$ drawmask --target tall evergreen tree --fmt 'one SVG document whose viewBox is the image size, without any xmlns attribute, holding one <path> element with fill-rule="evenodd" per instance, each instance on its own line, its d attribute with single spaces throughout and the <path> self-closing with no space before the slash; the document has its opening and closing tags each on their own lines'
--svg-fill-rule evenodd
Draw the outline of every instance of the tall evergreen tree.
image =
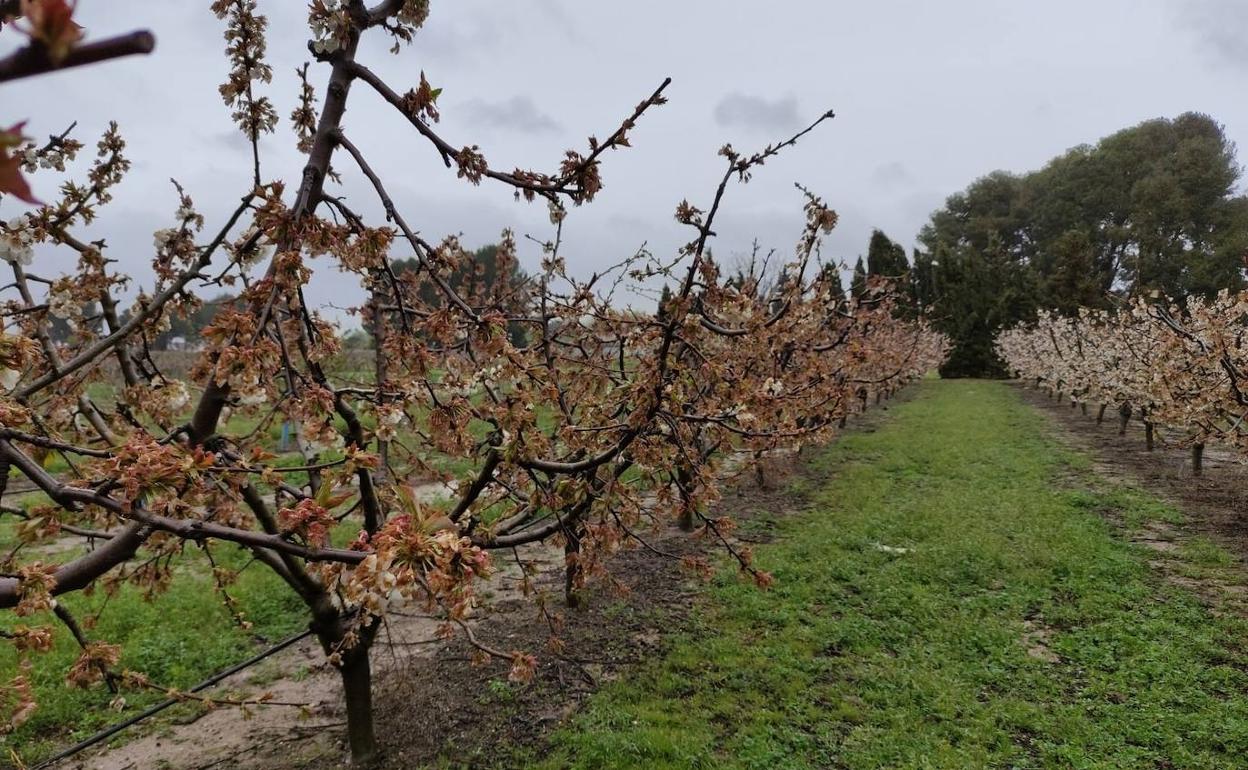
<svg viewBox="0 0 1248 770">
<path fill-rule="evenodd" d="M 882 231 L 874 229 L 868 246 L 867 261 L 867 274 L 888 277 L 900 277 L 909 270 L 910 266 L 906 258 L 904 247 L 894 242 Z"/>
<path fill-rule="evenodd" d="M 659 320 L 667 320 L 668 316 L 668 307 L 674 296 L 672 291 L 669 285 L 665 283 L 662 289 L 658 302 L 656 317 Z"/>
<path fill-rule="evenodd" d="M 865 268 L 862 257 L 859 257 L 855 265 L 851 281 L 851 293 L 853 297 L 861 297 L 865 295 L 867 290 L 867 282 L 868 274 Z"/>
</svg>

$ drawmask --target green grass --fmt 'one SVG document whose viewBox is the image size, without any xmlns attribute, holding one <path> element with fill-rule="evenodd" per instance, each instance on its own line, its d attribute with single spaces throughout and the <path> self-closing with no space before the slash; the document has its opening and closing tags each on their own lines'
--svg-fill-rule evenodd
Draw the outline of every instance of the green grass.
<svg viewBox="0 0 1248 770">
<path fill-rule="evenodd" d="M 307 615 L 300 600 L 269 570 L 256 562 L 245 568 L 230 592 L 253 627 L 248 633 L 233 624 L 208 576 L 210 568 L 193 544 L 182 559 L 196 563 L 177 566 L 170 589 L 149 603 L 135 587 L 124 586 L 109 600 L 100 591 L 88 597 L 77 592 L 59 599 L 82 622 L 103 608 L 97 624 L 87 632 L 92 639 L 122 645 L 121 667 L 145 673 L 157 684 L 181 688 L 192 686 L 209 675 L 238 662 L 272 642 L 306 627 Z M 33 654 L 35 693 L 39 706 L 30 721 L 0 741 L 0 767 L 7 761 L 9 745 L 29 764 L 163 699 L 157 691 L 123 691 L 126 707 L 118 712 L 108 707 L 114 696 L 101 684 L 87 690 L 68 688 L 63 679 L 79 652 L 74 640 L 50 612 L 19 619 L 8 613 L 0 621 L 0 629 L 20 624 L 51 627 L 56 635 L 54 649 L 48 654 Z M 243 568 L 249 558 L 231 545 L 216 544 L 212 550 L 218 564 L 234 569 Z M 0 645 L 0 682 L 7 683 L 16 672 L 17 658 L 11 645 Z M 197 707 L 188 704 L 166 713 L 174 716 Z"/>
<path fill-rule="evenodd" d="M 1218 768 L 1248 767 L 1248 623 L 1211 614 L 1192 593 L 1167 582 L 1146 564 L 1158 555 L 1124 540 L 1109 518 L 1133 526 L 1176 519 L 1177 512 L 1147 495 L 1092 478 L 1088 460 L 1049 441 L 1042 419 L 1002 383 L 927 381 L 916 400 L 893 409 L 893 418 L 876 432 L 847 436 L 819 458 L 806 490 L 810 510 L 778 519 L 776 542 L 756 548 L 760 565 L 776 574 L 777 587 L 761 593 L 727 571 L 711 586 L 690 630 L 679 637 L 664 657 L 600 691 L 540 755 L 515 760 L 543 768 Z M 1212 542 L 1198 541 L 1172 556 L 1220 567 L 1230 558 Z M 887 553 L 880 545 L 911 549 L 905 553 Z"/>
</svg>

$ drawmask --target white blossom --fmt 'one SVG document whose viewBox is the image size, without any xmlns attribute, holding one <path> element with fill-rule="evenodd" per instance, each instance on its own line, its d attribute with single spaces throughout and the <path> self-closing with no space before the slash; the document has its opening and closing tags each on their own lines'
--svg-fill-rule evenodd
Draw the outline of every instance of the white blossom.
<svg viewBox="0 0 1248 770">
<path fill-rule="evenodd" d="M 180 410 L 186 407 L 190 402 L 190 395 L 184 382 L 179 380 L 172 380 L 165 383 L 164 389 L 166 393 L 167 403 L 169 408 L 174 411 Z"/>
<path fill-rule="evenodd" d="M 177 234 L 177 230 L 170 228 L 164 228 L 154 232 L 153 237 L 154 248 L 161 249 L 165 248 L 168 244 Z"/>
<path fill-rule="evenodd" d="M 26 214 L 12 219 L 6 225 L 5 233 L 0 234 L 0 259 L 19 265 L 26 266 L 30 265 L 33 259 L 33 238 L 29 226 L 29 220 Z"/>
<path fill-rule="evenodd" d="M 267 401 L 267 393 L 262 387 L 257 386 L 242 391 L 239 396 L 239 404 L 245 406 L 255 406 L 263 404 Z"/>
<path fill-rule="evenodd" d="M 767 395 L 774 397 L 778 397 L 784 393 L 785 387 L 781 380 L 769 377 L 763 384 L 763 392 Z"/>
<path fill-rule="evenodd" d="M 49 298 L 49 312 L 54 316 L 61 319 L 68 319 L 75 318 L 81 311 L 80 307 L 69 290 L 63 289 L 53 293 Z"/>
</svg>

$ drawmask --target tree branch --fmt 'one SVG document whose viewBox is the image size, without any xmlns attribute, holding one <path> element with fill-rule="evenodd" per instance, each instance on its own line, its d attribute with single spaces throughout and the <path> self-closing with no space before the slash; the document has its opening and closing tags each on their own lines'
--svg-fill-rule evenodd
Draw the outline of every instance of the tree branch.
<svg viewBox="0 0 1248 770">
<path fill-rule="evenodd" d="M 75 46 L 61 62 L 53 62 L 42 44 L 33 43 L 0 60 L 0 82 L 4 82 L 128 56 L 152 53 L 155 47 L 155 38 L 150 31 L 142 30 Z M 5 15 L 5 9 L 0 6 L 0 16 Z"/>
</svg>

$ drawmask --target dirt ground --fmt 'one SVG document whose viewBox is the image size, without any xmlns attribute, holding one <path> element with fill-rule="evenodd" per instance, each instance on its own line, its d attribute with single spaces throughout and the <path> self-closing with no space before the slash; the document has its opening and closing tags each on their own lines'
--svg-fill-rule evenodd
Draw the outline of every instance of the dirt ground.
<svg viewBox="0 0 1248 770">
<path fill-rule="evenodd" d="M 621 551 L 608 564 L 611 583 L 593 582 L 586 607 L 572 611 L 562 606 L 561 551 L 546 545 L 524 547 L 522 560 L 537 564 L 545 576 L 538 585 L 551 595 L 550 613 L 562 616 L 561 640 L 565 648 L 557 654 L 548 649 L 550 624 L 537 605 L 518 590 L 519 569 L 496 554 L 501 569 L 484 592 L 484 606 L 473 626 L 478 638 L 497 649 L 527 651 L 539 660 L 535 681 L 523 687 L 508 684 L 505 664 L 470 665 L 468 643 L 458 638 L 446 643 L 435 638 L 436 623 L 416 610 L 392 612 L 373 649 L 374 711 L 384 754 L 379 768 L 411 768 L 441 757 L 468 768 L 486 760 L 495 745 L 536 746 L 591 693 L 648 657 L 661 654 L 668 640 L 687 625 L 697 587 L 680 565 L 679 557 L 714 552 L 713 544 L 671 528 L 643 534 L 660 556 L 640 546 Z M 272 770 L 295 768 L 322 770 L 347 766 L 340 682 L 313 639 L 307 639 L 253 669 L 237 674 L 209 695 L 239 697 L 271 692 L 275 701 L 308 704 L 306 712 L 294 707 L 262 707 L 249 717 L 235 708 L 221 708 L 187 718 L 138 728 L 114 748 L 86 752 L 56 765 L 57 770 L 207 770 L 211 769 Z M 729 486 L 718 505 L 743 521 L 759 510 L 773 517 L 798 505 L 784 480 L 797 466 L 792 459 L 768 460 L 768 489 L 756 488 L 751 471 Z M 886 407 L 860 419 L 856 430 L 868 430 L 887 414 Z M 749 538 L 767 538 L 752 526 Z"/>
<path fill-rule="evenodd" d="M 1119 416 L 1113 408 L 1107 409 L 1103 424 L 1096 424 L 1097 405 L 1089 405 L 1087 415 L 1079 408 L 1071 408 L 1069 401 L 1058 402 L 1041 391 L 1015 384 L 1025 400 L 1049 416 L 1074 445 L 1091 453 L 1098 474 L 1150 491 L 1166 499 L 1185 514 L 1180 536 L 1203 535 L 1226 547 L 1244 567 L 1248 563 L 1248 466 L 1227 450 L 1212 446 L 1205 449 L 1202 476 L 1194 476 L 1190 449 L 1177 446 L 1177 438 L 1160 432 L 1153 452 L 1146 451 L 1144 427 L 1139 420 L 1131 420 L 1124 436 L 1119 436 Z"/>
<path fill-rule="evenodd" d="M 674 635 L 689 627 L 697 590 L 677 561 L 638 547 L 615 556 L 609 567 L 615 586 L 596 583 L 583 610 L 567 610 L 555 601 L 548 608 L 563 615 L 563 650 L 557 654 L 546 648 L 551 629 L 539 609 L 515 589 L 516 571 L 499 576 L 475 633 L 497 648 L 531 651 L 540 660 L 534 683 L 521 687 L 508 684 L 504 665 L 470 666 L 466 642 L 433 640 L 433 621 L 414 615 L 393 617 L 374 648 L 376 728 L 383 743 L 383 770 L 415 767 L 438 758 L 455 766 L 488 765 L 497 745 L 529 747 L 539 752 L 548 735 L 602 684 L 628 674 L 629 668 L 662 653 Z M 247 672 L 226 684 L 230 693 L 272 691 L 278 700 L 312 703 L 311 718 L 301 717 L 296 709 L 268 708 L 246 721 L 236 709 L 215 710 L 187 725 L 168 725 L 112 750 L 61 764 L 61 770 L 166 768 L 184 770 L 223 768 L 327 770 L 346 766 L 339 684 L 310 640 L 276 658 L 268 668 Z M 1206 536 L 1228 548 L 1239 561 L 1236 571 L 1248 575 L 1248 512 L 1242 492 L 1248 482 L 1248 468 L 1229 453 L 1211 447 L 1206 451 L 1203 477 L 1193 477 L 1189 452 L 1160 436 L 1155 452 L 1145 452 L 1142 426 L 1134 421 L 1120 438 L 1116 414 L 1110 409 L 1102 426 L 1096 426 L 1094 404 L 1087 415 L 1038 391 L 1016 386 L 1024 399 L 1050 418 L 1056 438 L 1092 454 L 1097 474 L 1164 496 L 1187 515 L 1183 525 L 1153 524 L 1130 537 L 1158 553 L 1154 565 L 1165 575 L 1167 555 L 1193 534 Z M 762 512 L 773 518 L 804 507 L 785 477 L 813 472 L 798 459 L 771 460 L 768 489 L 756 489 L 749 474 L 726 491 L 719 507 L 744 521 L 757 517 L 742 538 L 767 539 Z M 646 535 L 651 546 L 674 556 L 709 553 L 712 545 L 672 529 Z M 557 573 L 562 553 L 549 549 L 524 555 L 553 567 L 544 587 L 558 600 Z M 889 415 L 888 404 L 851 423 L 851 430 L 870 431 Z M 1047 654 L 1043 629 L 1036 629 L 1029 649 L 1038 657 Z M 1231 589 L 1231 585 L 1193 585 L 1203 593 Z"/>
</svg>

